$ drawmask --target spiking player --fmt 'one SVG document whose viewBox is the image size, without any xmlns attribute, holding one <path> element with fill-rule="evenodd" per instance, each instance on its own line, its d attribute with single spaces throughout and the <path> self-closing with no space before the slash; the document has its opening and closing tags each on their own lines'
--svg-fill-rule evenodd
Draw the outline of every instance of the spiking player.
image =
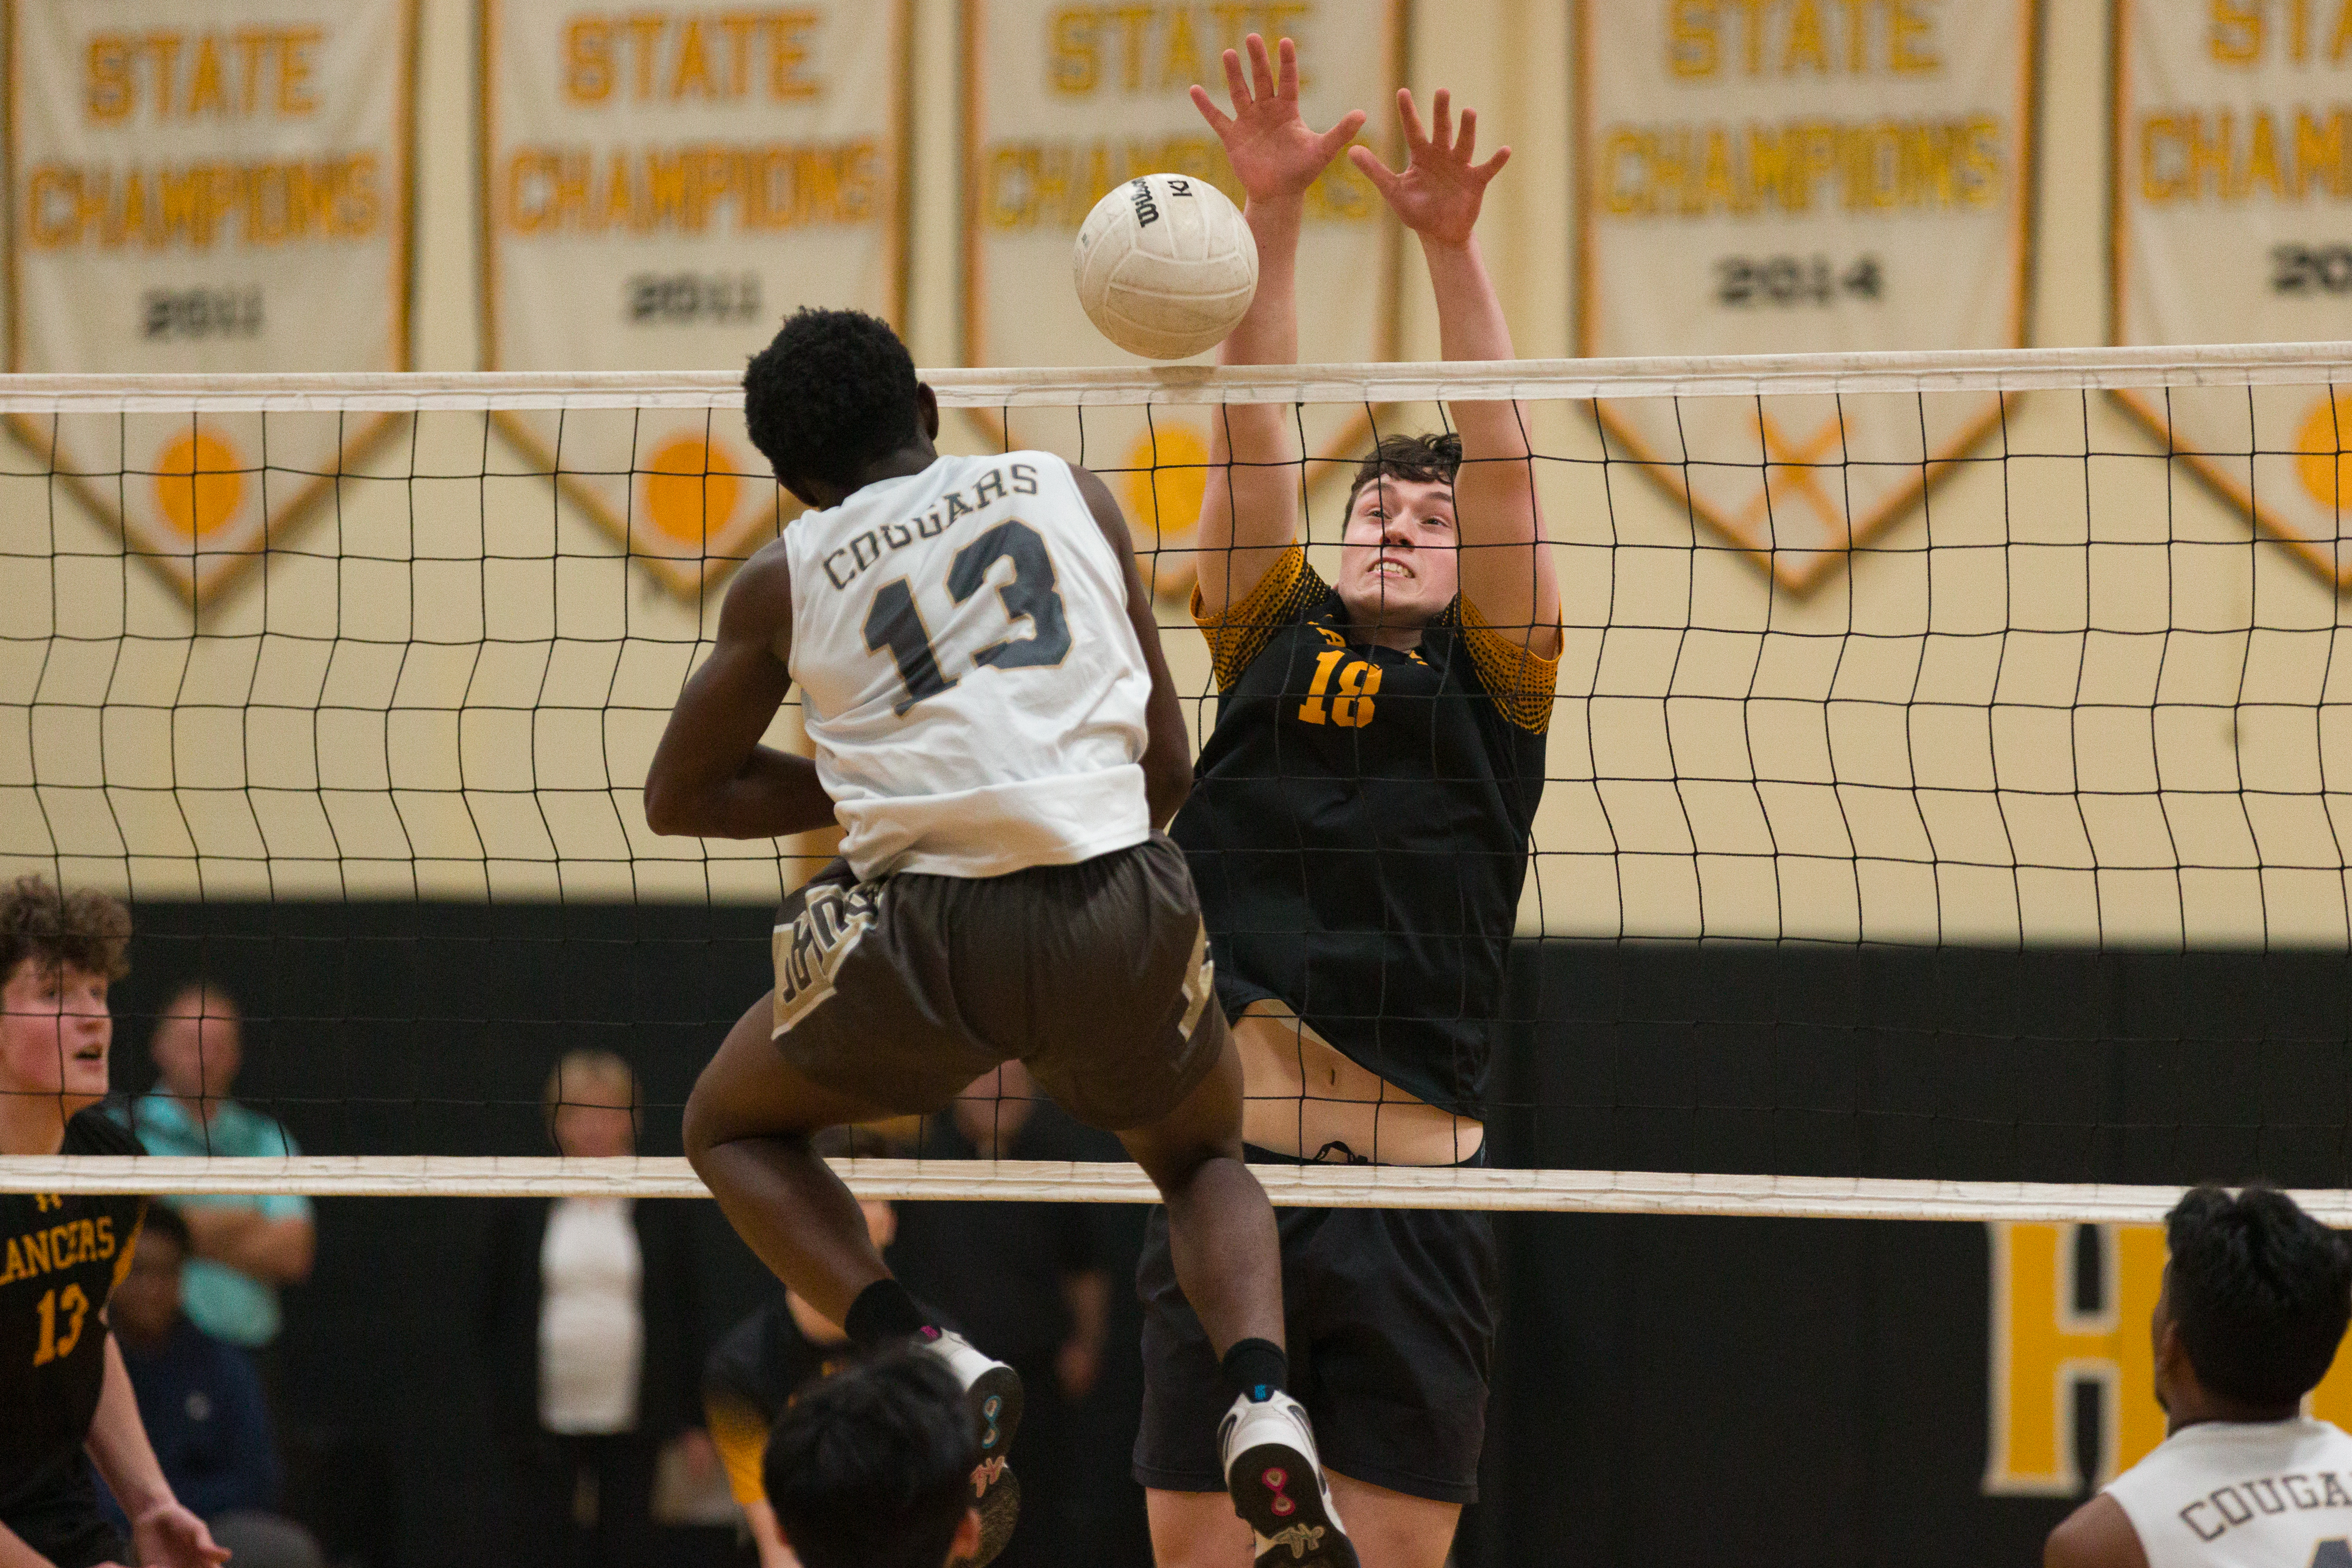
<svg viewBox="0 0 2352 1568">
<path fill-rule="evenodd" d="M 856 312 L 801 310 L 751 363 L 745 381 L 748 427 L 784 487 L 814 507 L 748 563 L 726 597 L 713 652 L 687 685 L 654 758 L 644 799 L 656 832 L 765 839 L 841 821 L 844 856 L 785 902 L 774 931 L 775 987 L 732 1030 L 695 1088 L 684 1117 L 688 1155 L 739 1232 L 792 1290 L 867 1349 L 913 1336 L 935 1349 L 970 1390 L 982 1427 L 982 1513 L 1021 1411 L 1018 1376 L 935 1325 L 882 1264 L 857 1203 L 809 1143 L 827 1126 L 943 1109 L 975 1077 L 1016 1056 L 1071 1113 L 1118 1135 L 1164 1196 L 1175 1271 L 1234 1393 L 1222 1427 L 1234 1506 L 1295 1549 L 1294 1568 L 1357 1562 L 1327 1498 L 1305 1422 L 1283 1391 L 1279 1261 L 1271 1206 L 1241 1158 L 1242 1068 L 1215 998 L 1199 906 L 1181 854 L 1160 831 L 1191 788 L 1191 763 L 1181 714 L 1119 509 L 1097 477 L 1042 451 L 964 458 L 937 454 L 938 402 L 888 327 Z M 792 683 L 801 685 L 814 763 L 760 746 Z M 1209 1412 L 1199 1436 L 1214 1445 L 1219 1412 Z"/>
<path fill-rule="evenodd" d="M 1245 1065 L 1247 1141 L 1267 1158 L 1448 1165 L 1483 1160 L 1484 1075 L 1527 859 L 1561 638 L 1559 593 L 1535 497 L 1528 444 L 1514 403 L 1452 403 L 1458 437 L 1389 437 L 1363 462 L 1348 502 L 1337 585 L 1312 571 L 1298 540 L 1298 462 L 1288 412 L 1270 403 L 1221 409 L 1199 535 L 1197 616 L 1212 651 L 1222 701 L 1193 795 L 1172 830 L 1191 862 L 1215 949 L 1216 980 Z M 1382 1568 L 1436 1568 L 1445 1561 L 1462 1504 L 1475 1499 L 1495 1319 L 1496 1252 L 1484 1216 L 1429 1211 L 1286 1210 L 1281 1222 L 1292 1371 L 1320 1435 L 1335 1495 L 1366 1563 Z M 1261 267 L 1256 297 L 1220 362 L 1272 363 L 1297 360 L 1296 268 L 1305 192 L 1365 120 L 1357 112 L 1318 135 L 1299 118 L 1296 49 L 1248 37 L 1249 75 L 1233 50 L 1223 56 L 1233 114 L 1192 89 L 1244 185 Z M 1165 1231 L 1154 1224 L 1138 1281 L 1146 1301 L 1146 1407 L 1136 1454 L 1161 1568 L 1229 1568 L 1249 1551 L 1216 1499 L 1218 1458 L 1196 1434 L 1217 1403 L 1211 1345 L 1176 1288 Z M 1510 335 L 1473 235 L 1485 189 L 1508 154 L 1473 162 L 1476 120 L 1439 91 L 1426 131 L 1408 93 L 1398 97 L 1410 162 L 1395 172 L 1361 147 L 1349 155 L 1420 241 L 1434 290 L 1444 358 L 1509 359 Z"/>
<path fill-rule="evenodd" d="M 2342 1568 L 2352 1563 L 2352 1436 L 2302 1413 L 2303 1399 L 2325 1377 L 2352 1319 L 2352 1259 L 2342 1239 L 2274 1190 L 2250 1186 L 2236 1196 L 2210 1185 L 2188 1192 L 2167 1218 L 2168 1258 L 2151 1323 L 2156 1395 L 2168 1417 L 2167 1440 L 2063 1521 L 2047 1540 L 2044 1568 Z"/>
</svg>

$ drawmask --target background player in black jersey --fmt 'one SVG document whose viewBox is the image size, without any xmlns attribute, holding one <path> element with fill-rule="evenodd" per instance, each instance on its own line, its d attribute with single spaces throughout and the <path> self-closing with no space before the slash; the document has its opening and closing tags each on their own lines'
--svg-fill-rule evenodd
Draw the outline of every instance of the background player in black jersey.
<svg viewBox="0 0 2352 1568">
<path fill-rule="evenodd" d="M 1452 403 L 1458 436 L 1384 439 L 1360 472 L 1346 514 L 1338 583 L 1323 583 L 1299 548 L 1299 452 L 1288 412 L 1273 405 L 1226 405 L 1215 425 L 1194 612 L 1211 644 L 1222 701 L 1191 800 L 1172 831 L 1192 865 L 1246 1076 L 1245 1137 L 1264 1156 L 1450 1165 L 1482 1157 L 1484 1071 L 1544 771 L 1543 747 L 1560 644 L 1559 601 L 1519 408 L 1510 403 Z M 1291 1385 L 1314 1416 L 1338 1503 L 1368 1565 L 1434 1568 L 1445 1560 L 1461 1505 L 1475 1498 L 1493 1331 L 1496 1256 L 1485 1218 L 1454 1213 L 1292 1210 L 1282 1217 Z M 1223 364 L 1297 360 L 1296 258 L 1307 189 L 1364 121 L 1357 113 L 1319 135 L 1299 118 L 1296 50 L 1250 37 L 1247 61 L 1225 53 L 1230 116 L 1200 87 L 1192 94 L 1244 184 L 1261 267 L 1255 303 L 1219 354 Z M 1156 1228 L 1139 1278 L 1147 1305 L 1145 1412 L 1136 1458 L 1162 1568 L 1230 1568 L 1250 1547 L 1215 1498 L 1215 1457 L 1191 1436 L 1215 1391 L 1198 1327 L 1174 1291 Z M 1409 93 L 1398 98 L 1410 161 L 1397 172 L 1360 146 L 1349 154 L 1422 243 L 1446 360 L 1509 359 L 1510 335 L 1473 235 L 1484 192 L 1508 152 L 1475 163 L 1475 117 L 1438 91 L 1425 128 Z"/>
<path fill-rule="evenodd" d="M 202 1521 L 174 1500 L 146 1437 L 125 1365 L 104 1321 L 108 1299 L 127 1270 L 146 1201 L 136 1197 L 0 1194 L 0 1568 L 91 1568 L 100 1563 L 133 1563 L 152 1568 L 206 1568 L 226 1559 Z M 112 1025 L 107 989 L 124 970 L 130 916 L 117 901 L 93 891 L 65 895 L 42 878 L 22 877 L 0 894 L 0 1155 L 135 1155 L 138 1142 L 96 1108 L 106 1095 Z M 99 1511 L 90 1468 L 93 1460 L 133 1526 L 135 1557 Z"/>
</svg>

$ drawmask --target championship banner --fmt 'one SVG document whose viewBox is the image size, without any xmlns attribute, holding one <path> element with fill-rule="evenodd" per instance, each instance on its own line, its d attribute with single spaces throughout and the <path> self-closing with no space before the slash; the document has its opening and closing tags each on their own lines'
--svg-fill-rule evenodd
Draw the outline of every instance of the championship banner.
<svg viewBox="0 0 2352 1568">
<path fill-rule="evenodd" d="M 1578 349 L 1588 356 L 2008 348 L 2023 344 L 2032 184 L 2032 94 L 2037 32 L 2036 0 L 1577 0 Z M 1602 406 L 1604 426 L 1678 500 L 1752 553 L 1790 587 L 1807 589 L 1909 505 L 1999 418 L 1998 395 L 1775 398 L 1769 413 L 1738 399 L 1629 400 Z"/>
<path fill-rule="evenodd" d="M 1195 82 L 1229 108 L 1221 55 L 1256 30 L 1272 45 L 1286 35 L 1298 43 L 1303 117 L 1319 131 L 1358 108 L 1371 116 L 1360 139 L 1395 166 L 1402 159 L 1395 109 L 1409 19 L 1406 0 L 1296 0 L 1284 4 L 1067 5 L 1056 0 L 965 0 L 966 182 L 964 267 L 965 363 L 980 367 L 1139 363 L 1096 331 L 1078 304 L 1071 275 L 1073 241 L 1088 211 L 1113 187 L 1136 175 L 1162 172 L 1198 176 L 1244 203 L 1222 147 L 1188 97 Z M 1196 526 L 1210 447 L 1207 410 L 1120 408 L 1013 417 L 1009 438 L 1018 445 L 1048 447 L 1104 473 L 1123 505 L 1157 592 L 1189 594 L 1193 569 L 1184 548 Z M 1396 358 L 1399 228 L 1378 193 L 1342 153 L 1309 190 L 1299 258 L 1298 314 L 1302 361 L 1356 362 Z M 1362 411 L 1309 409 L 1305 432 L 1310 456 L 1352 460 L 1369 434 Z M 1003 420 L 983 420 L 991 440 L 1008 438 Z"/>
<path fill-rule="evenodd" d="M 486 364 L 503 370 L 698 370 L 740 367 L 796 307 L 856 308 L 900 323 L 906 298 L 908 0 L 770 6 L 580 6 L 562 0 L 481 0 L 482 293 Z M 613 411 L 501 414 L 508 434 L 665 585 L 689 598 L 716 582 L 798 510 L 751 444 L 740 413 Z"/>
<path fill-rule="evenodd" d="M 8 21 L 10 369 L 22 372 L 383 371 L 408 367 L 414 0 L 11 0 Z M 216 592 L 331 490 L 336 475 L 391 423 L 390 417 L 354 426 L 333 414 L 271 416 L 266 454 L 258 415 L 71 415 L 14 426 L 92 510 L 194 601 Z"/>
<path fill-rule="evenodd" d="M 2113 341 L 2127 345 L 2336 340 L 2347 336 L 2352 284 L 2352 2 L 2309 0 L 2268 5 L 2246 0 L 2116 0 L 2113 203 Z M 2341 589 L 2352 585 L 2352 561 L 2340 554 L 2352 485 L 2352 391 L 2286 387 L 2118 392 L 2117 398 L 2232 503 L 2290 543 Z"/>
</svg>

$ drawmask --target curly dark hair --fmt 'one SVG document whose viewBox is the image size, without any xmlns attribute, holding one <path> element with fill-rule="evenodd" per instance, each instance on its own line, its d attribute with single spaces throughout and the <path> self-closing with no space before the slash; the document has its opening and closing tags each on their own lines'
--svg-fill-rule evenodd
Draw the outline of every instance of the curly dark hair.
<svg viewBox="0 0 2352 1568">
<path fill-rule="evenodd" d="M 29 959 L 48 967 L 64 965 L 116 980 L 128 972 L 127 949 L 131 928 L 131 914 L 121 901 L 91 888 L 65 894 L 41 875 L 21 875 L 0 894 L 0 985 L 14 977 L 19 966 Z"/>
<path fill-rule="evenodd" d="M 787 320 L 769 346 L 751 360 L 744 377 L 746 419 L 751 439 L 786 486 L 808 478 L 847 488 L 865 467 L 914 439 L 918 430 L 917 377 L 909 351 L 887 323 L 861 312 L 803 308 Z"/>
<path fill-rule="evenodd" d="M 1359 465 L 1342 517 L 1349 517 L 1362 490 L 1385 476 L 1414 482 L 1453 482 L 1464 457 L 1460 436 L 1450 432 L 1412 435 L 1396 434 L 1382 437 Z"/>
<path fill-rule="evenodd" d="M 2257 1407 L 2289 1409 L 2325 1375 L 2352 1318 L 2352 1254 L 2338 1235 L 2307 1215 L 2283 1193 L 2260 1186 L 2247 1186 L 2234 1197 L 2220 1186 L 2203 1185 L 2188 1192 L 2168 1217 L 2168 1301 L 2172 1323 L 2200 1384 L 2210 1392 Z"/>
</svg>

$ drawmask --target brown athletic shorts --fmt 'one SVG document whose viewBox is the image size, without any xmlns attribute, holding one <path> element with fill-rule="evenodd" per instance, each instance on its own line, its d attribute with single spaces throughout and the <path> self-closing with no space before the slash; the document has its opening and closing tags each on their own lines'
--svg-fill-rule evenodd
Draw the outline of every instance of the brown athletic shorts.
<svg viewBox="0 0 2352 1568">
<path fill-rule="evenodd" d="M 1024 1061 L 1045 1092 L 1079 1120 L 1112 1132 L 1149 1124 L 1176 1107 L 1215 1066 L 1227 1038 L 1196 894 L 1181 850 L 1157 832 L 1144 842 L 1076 864 L 1042 866 L 988 879 L 899 873 L 861 884 L 838 859 L 783 904 L 773 933 L 774 1040 L 791 1066 L 816 1082 L 893 1113 L 937 1112 L 978 1077 L 1011 1058 Z"/>
</svg>

